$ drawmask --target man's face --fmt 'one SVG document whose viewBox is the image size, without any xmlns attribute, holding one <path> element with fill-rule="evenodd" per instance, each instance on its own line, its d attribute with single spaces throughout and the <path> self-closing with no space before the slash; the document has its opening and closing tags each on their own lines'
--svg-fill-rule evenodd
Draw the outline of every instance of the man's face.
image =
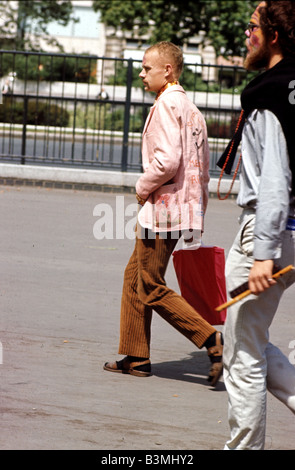
<svg viewBox="0 0 295 470">
<path fill-rule="evenodd" d="M 245 68 L 248 70 L 260 70 L 268 67 L 270 59 L 270 49 L 268 45 L 265 40 L 263 33 L 260 27 L 260 15 L 259 11 L 260 7 L 266 6 L 266 2 L 261 2 L 256 9 L 251 18 L 249 27 L 245 33 L 247 37 L 246 44 L 248 51 L 244 64 Z"/>
<path fill-rule="evenodd" d="M 166 76 L 166 68 L 164 62 L 161 58 L 156 50 L 152 50 L 145 53 L 142 64 L 142 70 L 139 76 L 143 81 L 145 87 L 145 91 L 153 92 L 158 93 L 163 86 L 167 83 Z"/>
</svg>

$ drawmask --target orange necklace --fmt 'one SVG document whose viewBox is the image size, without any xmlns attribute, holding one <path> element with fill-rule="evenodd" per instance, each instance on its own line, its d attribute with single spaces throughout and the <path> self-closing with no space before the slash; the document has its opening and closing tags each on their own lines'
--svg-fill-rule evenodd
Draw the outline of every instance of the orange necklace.
<svg viewBox="0 0 295 470">
<path fill-rule="evenodd" d="M 176 85 L 180 84 L 179 83 L 177 80 L 176 81 L 170 82 L 163 86 L 158 93 L 155 100 L 156 102 L 158 99 L 165 90 L 171 86 Z"/>
</svg>

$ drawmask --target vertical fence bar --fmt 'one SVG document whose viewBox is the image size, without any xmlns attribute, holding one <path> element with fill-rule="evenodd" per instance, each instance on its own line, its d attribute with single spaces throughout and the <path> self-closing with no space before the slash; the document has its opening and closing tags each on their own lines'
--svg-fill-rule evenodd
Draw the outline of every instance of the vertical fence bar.
<svg viewBox="0 0 295 470">
<path fill-rule="evenodd" d="M 23 121 L 22 140 L 22 144 L 21 153 L 22 157 L 21 160 L 21 164 L 24 165 L 25 164 L 26 146 L 26 133 L 27 127 L 28 107 L 28 99 L 29 99 L 27 95 L 25 95 L 24 98 L 24 102 Z"/>
<path fill-rule="evenodd" d="M 128 153 L 129 131 L 130 120 L 131 102 L 132 79 L 133 65 L 133 59 L 128 59 L 127 78 L 126 100 L 124 118 L 123 143 L 121 169 L 122 172 L 126 172 L 127 170 Z"/>
</svg>

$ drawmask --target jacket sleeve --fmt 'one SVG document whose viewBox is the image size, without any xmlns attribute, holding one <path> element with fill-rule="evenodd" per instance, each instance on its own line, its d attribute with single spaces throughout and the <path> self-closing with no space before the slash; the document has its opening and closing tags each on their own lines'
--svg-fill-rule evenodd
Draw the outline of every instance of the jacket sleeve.
<svg viewBox="0 0 295 470">
<path fill-rule="evenodd" d="M 259 260 L 279 258 L 281 255 L 282 235 L 286 228 L 289 212 L 291 185 L 291 174 L 287 147 L 285 138 L 280 124 L 276 117 L 269 111 L 259 111 L 256 125 L 257 131 L 257 139 L 262 150 L 262 157 L 261 174 L 258 197 L 256 212 L 256 221 L 254 235 L 254 257 Z"/>
<path fill-rule="evenodd" d="M 136 183 L 136 191 L 138 195 L 144 199 L 147 199 L 149 195 L 161 186 L 166 183 L 174 177 L 179 167 L 182 156 L 181 127 L 180 118 L 177 117 L 177 113 L 175 107 L 167 100 L 162 99 L 159 103 L 154 115 L 153 132 L 146 134 L 144 138 L 150 139 L 149 148 L 152 154 L 149 158 L 151 162 L 149 166 Z"/>
</svg>

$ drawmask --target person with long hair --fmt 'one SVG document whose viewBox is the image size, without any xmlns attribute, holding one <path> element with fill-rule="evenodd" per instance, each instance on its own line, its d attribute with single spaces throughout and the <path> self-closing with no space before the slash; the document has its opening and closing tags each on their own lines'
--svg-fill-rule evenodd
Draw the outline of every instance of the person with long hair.
<svg viewBox="0 0 295 470">
<path fill-rule="evenodd" d="M 294 133 L 295 105 L 291 95 L 295 77 L 295 1 L 262 1 L 253 14 L 246 30 L 247 54 L 244 67 L 248 70 L 262 71 L 246 87 L 241 96 L 242 111 L 239 123 L 242 127 L 236 134 L 242 136 L 242 165 L 240 177 L 240 187 L 237 202 L 242 209 L 239 231 L 228 255 L 226 266 L 227 287 L 229 292 L 247 281 L 252 294 L 229 308 L 225 325 L 224 348 L 224 379 L 229 399 L 229 414 L 230 436 L 224 449 L 245 450 L 262 450 L 265 446 L 266 412 L 266 395 L 268 390 L 295 414 L 295 368 L 280 350 L 269 341 L 269 329 L 284 291 L 295 282 L 295 269 L 274 281 L 272 277 L 275 266 L 285 267 L 294 264 L 295 214 L 295 137 Z M 234 155 L 224 154 L 217 164 L 230 171 Z"/>
</svg>

